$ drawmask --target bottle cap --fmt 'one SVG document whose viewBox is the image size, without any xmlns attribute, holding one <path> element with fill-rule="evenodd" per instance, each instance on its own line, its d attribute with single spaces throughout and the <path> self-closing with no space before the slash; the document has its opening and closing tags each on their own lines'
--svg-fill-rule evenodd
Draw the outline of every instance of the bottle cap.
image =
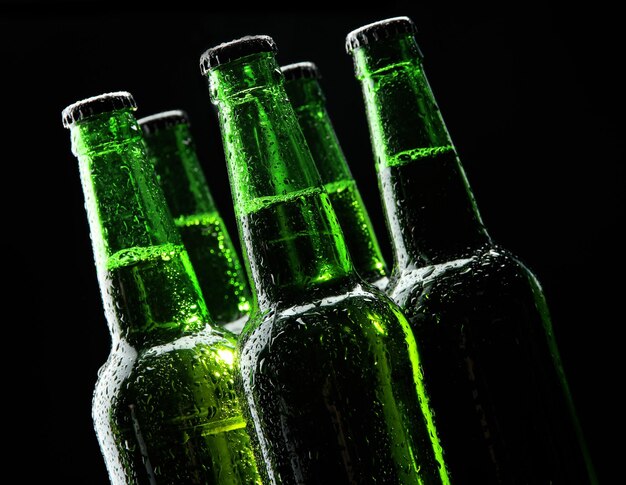
<svg viewBox="0 0 626 485">
<path fill-rule="evenodd" d="M 200 56 L 200 69 L 203 75 L 206 75 L 209 70 L 223 64 L 251 54 L 263 52 L 276 52 L 277 48 L 275 42 L 270 36 L 264 35 L 251 35 L 220 44 L 214 47 L 208 49 Z"/>
<path fill-rule="evenodd" d="M 186 112 L 179 110 L 170 110 L 161 112 L 141 118 L 137 120 L 142 129 L 145 134 L 153 134 L 161 130 L 180 124 L 189 124 L 189 119 Z"/>
<path fill-rule="evenodd" d="M 387 39 L 399 34 L 408 33 L 417 34 L 417 27 L 409 17 L 403 16 L 386 19 L 368 24 L 354 30 L 347 34 L 345 46 L 346 50 L 349 54 L 355 49 L 361 46 L 371 44 L 381 40 Z"/>
<path fill-rule="evenodd" d="M 126 91 L 112 92 L 106 93 L 83 99 L 67 106 L 62 112 L 62 121 L 64 127 L 69 128 L 72 124 L 90 117 L 107 112 L 128 108 L 135 110 L 137 108 L 136 103 L 132 95 Z"/>
<path fill-rule="evenodd" d="M 300 62 L 282 66 L 281 65 L 281 70 L 284 76 L 286 81 L 299 79 L 306 78 L 317 79 L 321 79 L 321 75 L 316 65 L 312 62 Z"/>
</svg>

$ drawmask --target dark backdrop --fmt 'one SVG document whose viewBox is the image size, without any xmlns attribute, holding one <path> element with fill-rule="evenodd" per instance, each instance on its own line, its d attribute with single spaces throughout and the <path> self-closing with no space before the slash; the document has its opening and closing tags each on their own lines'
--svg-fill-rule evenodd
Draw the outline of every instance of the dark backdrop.
<svg viewBox="0 0 626 485">
<path fill-rule="evenodd" d="M 390 16 L 409 15 L 416 21 L 429 79 L 468 176 L 486 224 L 497 241 L 520 256 L 536 272 L 547 294 L 563 359 L 601 477 L 606 479 L 619 464 L 616 450 L 604 438 L 618 432 L 616 391 L 620 388 L 621 342 L 617 332 L 625 323 L 621 310 L 624 238 L 619 234 L 624 221 L 624 145 L 617 41 L 616 12 L 596 9 L 561 10 L 546 4 L 503 9 L 458 8 L 444 2 L 406 3 L 387 1 L 377 10 L 321 11 L 239 10 L 155 11 L 91 2 L 45 6 L 30 2 L 0 4 L 0 54 L 2 62 L 2 191 L 4 272 L 5 383 L 4 442 L 28 465 L 14 465 L 28 483 L 43 482 L 103 484 L 108 483 L 90 418 L 91 394 L 98 370 L 107 357 L 110 343 L 96 278 L 76 161 L 70 151 L 69 131 L 61 126 L 61 109 L 76 100 L 110 91 L 128 90 L 136 97 L 139 117 L 170 109 L 186 109 L 213 194 L 232 234 L 236 233 L 219 129 L 197 61 L 207 47 L 248 34 L 269 34 L 276 40 L 280 64 L 309 60 L 317 63 L 322 73 L 328 108 L 349 163 L 369 209 L 387 258 L 391 258 L 378 195 L 361 94 L 344 47 L 345 35 L 355 27 Z"/>
</svg>

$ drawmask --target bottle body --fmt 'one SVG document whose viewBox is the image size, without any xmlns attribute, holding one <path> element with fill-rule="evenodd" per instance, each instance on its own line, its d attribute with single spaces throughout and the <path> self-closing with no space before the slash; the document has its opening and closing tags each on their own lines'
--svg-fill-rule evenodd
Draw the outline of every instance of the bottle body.
<svg viewBox="0 0 626 485">
<path fill-rule="evenodd" d="M 269 483 L 294 484 L 341 484 L 392 483 L 396 484 L 447 483 L 447 472 L 441 470 L 440 456 L 432 448 L 429 422 L 424 418 L 416 387 L 420 384 L 415 361 L 411 362 L 406 344 L 411 339 L 409 326 L 399 320 L 394 309 L 369 287 L 365 288 L 354 282 L 320 297 L 319 304 L 302 311 L 294 311 L 294 307 L 278 308 L 257 319 L 239 346 L 240 381 L 248 400 L 248 422 L 257 429 L 259 455 L 267 464 Z"/>
<path fill-rule="evenodd" d="M 497 245 L 486 231 L 460 161 L 424 73 L 413 25 L 409 18 L 401 17 L 363 27 L 349 34 L 347 43 L 363 93 L 388 232 L 394 249 L 394 267 L 386 291 L 406 314 L 420 347 L 425 385 L 429 394 L 450 474 L 461 483 L 502 484 L 586 484 L 597 483 L 562 365 L 545 297 L 535 276 L 515 255 Z"/>
<path fill-rule="evenodd" d="M 111 354 L 99 372 L 92 403 L 92 415 L 97 438 L 111 482 L 117 484 L 261 484 L 239 398 L 233 390 L 233 368 L 235 337 L 228 332 L 214 330 L 187 253 L 181 241 L 145 150 L 140 129 L 133 114 L 134 101 L 128 92 L 96 96 L 69 106 L 64 112 L 64 125 L 71 129 L 72 149 L 78 161 L 95 262 L 105 315 L 112 337 Z"/>
<path fill-rule="evenodd" d="M 404 311 L 419 342 L 425 381 L 437 419 L 437 425 L 451 473 L 463 483 L 516 484 L 594 484 L 587 469 L 588 455 L 581 443 L 580 427 L 576 420 L 571 397 L 562 368 L 546 302 L 539 283 L 527 267 L 506 250 L 495 245 L 487 245 L 468 257 L 412 270 L 398 277 L 388 292 Z"/>
<path fill-rule="evenodd" d="M 156 170 L 158 179 L 193 266 L 206 304 L 215 323 L 239 334 L 247 315 L 250 304 L 250 294 L 244 271 L 236 249 L 231 239 L 223 219 L 215 204 L 197 154 L 188 116 L 183 111 L 176 110 L 159 113 L 137 120 L 143 130 L 147 151 Z"/>
<path fill-rule="evenodd" d="M 117 485 L 166 483 L 173 484 L 261 484 L 246 425 L 231 379 L 215 378 L 216 373 L 231 374 L 234 351 L 234 341 L 214 335 L 182 337 L 176 341 L 141 352 L 120 342 L 116 345 L 107 362 L 101 369 L 95 388 L 92 411 L 95 429 L 103 454 L 111 483 Z"/>
</svg>

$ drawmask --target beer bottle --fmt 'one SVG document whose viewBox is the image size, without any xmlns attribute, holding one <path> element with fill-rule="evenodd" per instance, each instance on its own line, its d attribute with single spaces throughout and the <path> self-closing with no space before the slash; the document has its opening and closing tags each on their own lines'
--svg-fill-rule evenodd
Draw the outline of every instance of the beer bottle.
<svg viewBox="0 0 626 485">
<path fill-rule="evenodd" d="M 207 78 L 211 101 L 217 109 L 245 266 L 250 275 L 253 303 L 250 316 L 238 340 L 236 358 L 238 390 L 247 402 L 248 420 L 256 431 L 255 449 L 258 461 L 264 462 L 268 484 L 388 484 L 449 483 L 427 397 L 423 389 L 419 365 L 420 358 L 408 323 L 399 309 L 382 291 L 356 275 L 338 222 L 284 88 L 284 78 L 276 61 L 276 44 L 270 36 L 251 35 L 220 44 L 205 51 L 200 58 L 201 71 Z"/>
<path fill-rule="evenodd" d="M 364 279 L 383 289 L 387 283 L 386 264 L 384 260 L 369 216 L 359 190 L 352 175 L 326 108 L 326 100 L 320 82 L 321 76 L 317 65 L 311 62 L 299 62 L 280 67 L 285 78 L 285 88 L 321 177 L 344 235 L 344 239 L 349 251 L 356 271 Z"/>
<path fill-rule="evenodd" d="M 249 309 L 249 289 L 236 248 L 233 244 L 223 219 L 215 204 L 198 157 L 188 115 L 184 110 L 172 110 L 158 113 L 139 119 L 138 122 L 142 129 L 148 155 L 153 163 L 171 213 L 178 228 L 196 274 L 204 299 L 215 324 L 220 325 L 237 334 L 241 331 Z"/>
<path fill-rule="evenodd" d="M 361 85 L 388 232 L 392 242 L 394 261 L 387 292 L 408 316 L 417 340 L 426 384 L 451 475 L 464 484 L 582 484 L 597 483 L 560 357 L 544 293 L 536 277 L 519 258 L 493 241 L 484 225 L 459 158 L 424 73 L 422 55 L 416 41 L 416 27 L 409 17 L 394 17 L 359 27 L 346 36 L 346 48 L 354 63 L 355 75 Z"/>
<path fill-rule="evenodd" d="M 194 273 L 144 148 L 141 130 L 134 115 L 136 104 L 130 92 L 122 91 L 101 94 L 69 105 L 62 112 L 63 125 L 71 130 L 71 149 L 78 161 L 96 268 L 106 317 L 111 332 L 112 349 L 107 361 L 99 371 L 94 393 L 92 413 L 96 434 L 112 484 L 261 484 L 240 402 L 233 386 L 235 336 L 223 330 L 214 330 Z"/>
</svg>

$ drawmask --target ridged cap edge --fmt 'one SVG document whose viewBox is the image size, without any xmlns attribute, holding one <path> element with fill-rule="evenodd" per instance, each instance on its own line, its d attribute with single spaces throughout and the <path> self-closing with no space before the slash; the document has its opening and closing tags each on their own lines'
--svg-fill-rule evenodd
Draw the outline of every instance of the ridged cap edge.
<svg viewBox="0 0 626 485">
<path fill-rule="evenodd" d="M 117 91 L 102 94 L 83 99 L 69 105 L 62 110 L 62 118 L 63 126 L 68 128 L 73 124 L 77 122 L 96 115 L 111 111 L 128 108 L 135 110 L 137 106 L 133 96 L 128 91 Z"/>
<path fill-rule="evenodd" d="M 345 47 L 348 55 L 356 48 L 390 38 L 396 35 L 406 33 L 417 34 L 417 28 L 413 21 L 407 16 L 399 16 L 378 21 L 364 25 L 348 33 L 346 37 Z"/>
<path fill-rule="evenodd" d="M 250 35 L 219 44 L 206 50 L 200 57 L 200 68 L 202 75 L 206 75 L 209 70 L 223 64 L 251 54 L 263 52 L 277 52 L 277 47 L 274 41 L 270 36 L 264 35 Z"/>
</svg>

